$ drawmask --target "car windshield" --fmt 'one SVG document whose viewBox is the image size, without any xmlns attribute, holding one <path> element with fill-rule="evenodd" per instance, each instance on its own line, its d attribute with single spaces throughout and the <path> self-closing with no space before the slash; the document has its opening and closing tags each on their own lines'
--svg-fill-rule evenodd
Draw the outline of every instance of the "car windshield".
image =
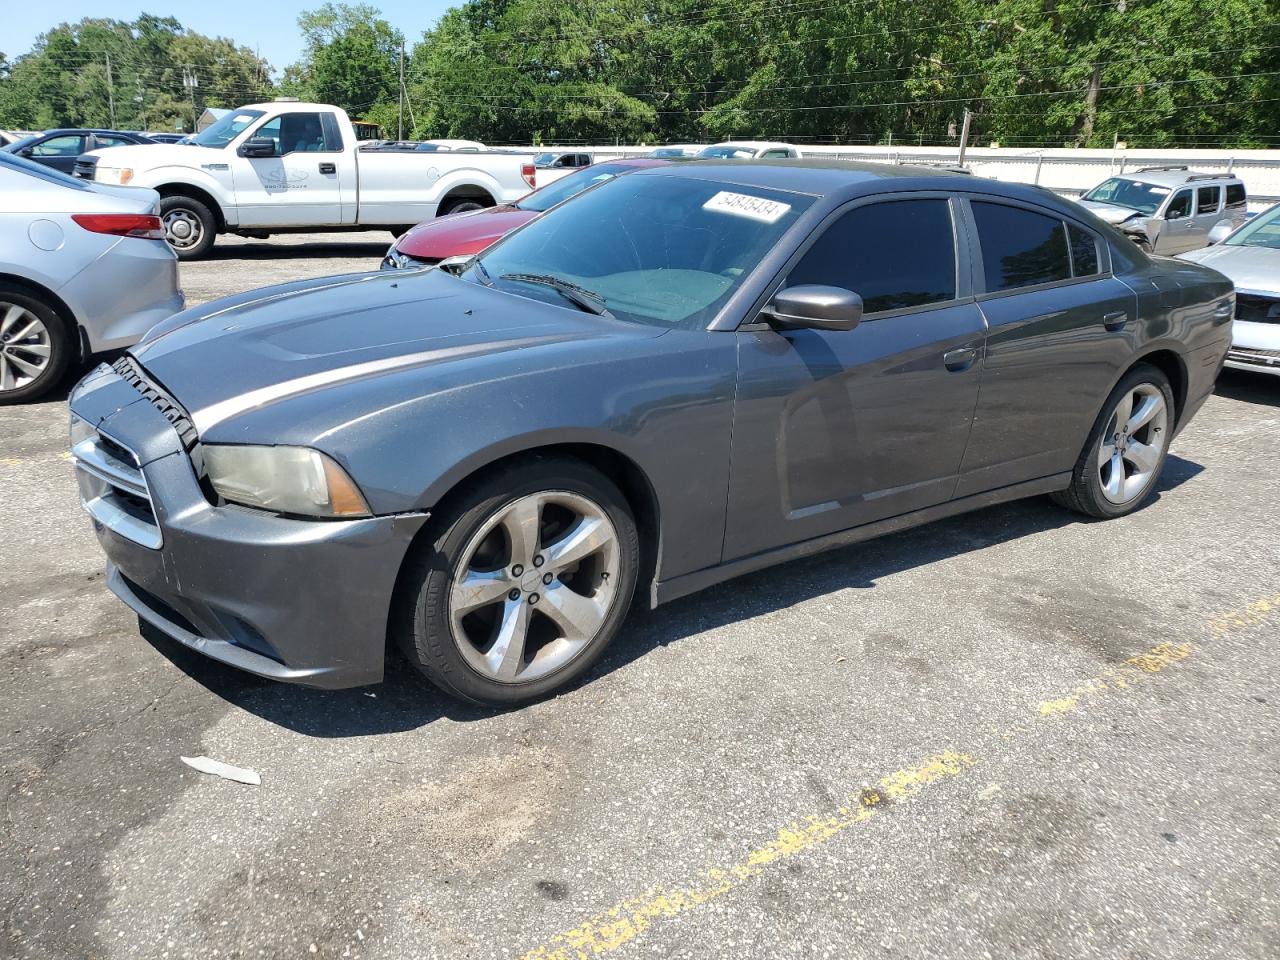
<svg viewBox="0 0 1280 960">
<path fill-rule="evenodd" d="M 264 115 L 264 111 L 252 110 L 236 110 L 224 116 L 208 127 L 191 138 L 191 142 L 204 147 L 223 148 L 233 140 L 254 121 Z"/>
<path fill-rule="evenodd" d="M 1084 200 L 1106 203 L 1130 209 L 1146 215 L 1153 215 L 1170 192 L 1171 188 L 1118 177 L 1114 177 L 1105 181 L 1083 195 Z"/>
<path fill-rule="evenodd" d="M 755 151 L 751 148 L 736 146 L 724 145 L 720 146 L 712 146 L 705 148 L 699 153 L 700 157 L 707 158 L 730 159 L 752 159 L 755 155 Z"/>
<path fill-rule="evenodd" d="M 0 168 L 12 169 L 20 173 L 62 186 L 66 186 L 85 191 L 91 190 L 86 181 L 77 179 L 53 168 L 37 163 L 26 158 L 8 154 L 0 154 Z"/>
<path fill-rule="evenodd" d="M 692 329 L 704 327 L 789 227 L 814 202 L 812 197 L 775 190 L 662 175 L 617 176 L 570 202 L 550 211 L 481 254 L 462 275 L 478 283 L 490 283 L 499 289 L 573 308 L 570 297 L 556 287 L 571 283 L 578 298 L 590 297 L 619 319 L 658 327 Z"/>
<path fill-rule="evenodd" d="M 447 152 L 449 148 L 438 144 L 426 143 L 418 143 L 414 149 L 418 152 Z"/>
<path fill-rule="evenodd" d="M 535 156 L 533 161 L 536 166 L 548 166 L 554 163 L 557 155 L 550 153 L 542 153 Z"/>
<path fill-rule="evenodd" d="M 596 164 L 566 176 L 539 190 L 535 191 L 519 201 L 514 205 L 519 209 L 532 212 L 543 212 L 590 187 L 613 178 L 629 168 L 622 164 Z"/>
<path fill-rule="evenodd" d="M 1224 241 L 1224 245 L 1257 246 L 1280 250 L 1280 203 L 1249 221 Z"/>
</svg>

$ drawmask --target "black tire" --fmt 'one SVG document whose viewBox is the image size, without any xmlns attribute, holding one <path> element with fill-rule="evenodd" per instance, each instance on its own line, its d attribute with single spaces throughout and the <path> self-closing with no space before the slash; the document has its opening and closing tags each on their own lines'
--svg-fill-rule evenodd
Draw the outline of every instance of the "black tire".
<svg viewBox="0 0 1280 960">
<path fill-rule="evenodd" d="M 630 507 L 614 483 L 594 469 L 576 460 L 532 456 L 494 470 L 449 498 L 407 560 L 392 607 L 392 634 L 408 659 L 445 692 L 472 703 L 508 707 L 529 703 L 561 690 L 589 670 L 598 660 L 623 623 L 634 594 L 640 559 L 639 535 Z M 617 533 L 618 572 L 610 606 L 598 630 L 575 656 L 555 671 L 526 682 L 503 682 L 484 675 L 471 665 L 458 646 L 467 639 L 455 640 L 447 605 L 455 569 L 462 562 L 464 551 L 485 523 L 524 496 L 542 492 L 565 492 L 586 498 L 604 511 Z"/>
<path fill-rule="evenodd" d="M 1177 415 L 1173 392 L 1168 377 L 1158 368 L 1146 363 L 1139 363 L 1124 376 L 1109 395 L 1100 412 L 1074 468 L 1070 488 L 1050 495 L 1058 504 L 1076 512 L 1099 519 L 1111 519 L 1127 515 L 1140 508 L 1150 497 L 1157 486 L 1165 462 Z M 1165 425 L 1161 433 L 1162 442 L 1157 463 L 1141 492 L 1125 503 L 1113 503 L 1104 493 L 1099 464 L 1103 434 L 1111 424 L 1111 418 L 1122 396 L 1127 392 L 1131 394 L 1145 384 L 1155 388 L 1163 395 L 1167 412 Z"/>
<path fill-rule="evenodd" d="M 443 216 L 485 209 L 488 205 L 479 200 L 468 198 L 459 198 L 442 204 L 437 216 Z"/>
<path fill-rule="evenodd" d="M 160 216 L 165 225 L 167 239 L 180 260 L 189 261 L 201 259 L 207 255 L 214 245 L 217 229 L 217 220 L 209 208 L 199 200 L 183 195 L 163 197 L 160 204 Z M 188 229 L 198 229 L 196 236 L 188 243 L 178 236 L 179 227 L 175 220 L 184 220 Z"/>
<path fill-rule="evenodd" d="M 51 306 L 24 288 L 10 284 L 0 283 L 0 325 L 15 306 L 28 313 L 23 315 L 15 315 L 9 328 L 0 333 L 0 377 L 32 377 L 28 382 L 6 389 L 0 387 L 0 405 L 9 405 L 31 401 L 53 389 L 62 381 L 77 352 L 72 326 Z M 37 363 L 39 354 L 25 352 L 21 345 L 44 347 L 34 337 L 24 338 L 21 343 L 14 338 L 30 327 L 32 317 L 40 322 L 47 333 L 48 359 L 39 373 L 34 375 L 10 362 L 11 357 L 25 364 Z"/>
</svg>

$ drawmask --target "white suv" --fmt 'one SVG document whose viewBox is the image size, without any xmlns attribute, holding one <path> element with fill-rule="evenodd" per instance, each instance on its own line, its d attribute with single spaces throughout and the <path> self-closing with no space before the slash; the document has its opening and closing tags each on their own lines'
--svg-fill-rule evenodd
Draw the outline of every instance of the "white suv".
<svg viewBox="0 0 1280 960">
<path fill-rule="evenodd" d="M 1222 234 L 1243 223 L 1247 215 L 1247 195 L 1244 183 L 1232 174 L 1198 173 L 1182 165 L 1145 168 L 1109 178 L 1083 195 L 1080 202 L 1102 219 L 1117 226 L 1145 250 L 1164 255 L 1174 255 L 1209 245 L 1211 230 L 1222 223 Z"/>
</svg>

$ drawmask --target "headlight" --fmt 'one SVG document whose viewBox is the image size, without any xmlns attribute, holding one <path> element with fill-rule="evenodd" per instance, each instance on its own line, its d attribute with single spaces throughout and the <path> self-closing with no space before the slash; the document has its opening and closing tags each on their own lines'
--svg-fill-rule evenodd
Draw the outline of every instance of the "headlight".
<svg viewBox="0 0 1280 960">
<path fill-rule="evenodd" d="M 95 427 L 75 414 L 71 412 L 69 425 L 70 445 L 72 449 L 85 440 L 96 437 L 97 433 Z"/>
<path fill-rule="evenodd" d="M 227 501 L 282 513 L 319 517 L 362 517 L 370 515 L 369 507 L 357 486 L 340 466 L 323 453 L 302 446 L 211 445 L 203 447 L 206 470 L 212 487 Z"/>
<path fill-rule="evenodd" d="M 132 168 L 125 168 L 105 167 L 98 165 L 95 170 L 95 181 L 115 185 L 128 185 L 134 177 L 134 172 Z"/>
</svg>

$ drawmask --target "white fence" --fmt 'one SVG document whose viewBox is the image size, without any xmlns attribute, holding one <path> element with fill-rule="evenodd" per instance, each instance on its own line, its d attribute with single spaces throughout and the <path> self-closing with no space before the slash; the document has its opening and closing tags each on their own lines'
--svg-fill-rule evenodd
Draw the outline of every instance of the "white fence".
<svg viewBox="0 0 1280 960">
<path fill-rule="evenodd" d="M 1033 150 L 985 147 L 968 149 L 964 163 L 974 174 L 1012 182 L 1038 183 L 1067 196 L 1079 195 L 1113 174 L 1156 166 L 1184 166 L 1207 173 L 1229 172 L 1241 177 L 1249 193 L 1251 209 L 1256 211 L 1280 201 L 1280 150 L 1135 150 L 1055 149 Z M 957 147 L 839 146 L 798 145 L 805 155 L 884 163 L 956 164 L 959 158 Z M 653 147 L 604 145 L 596 147 L 563 148 L 592 153 L 597 158 L 646 155 Z M 538 150 L 555 150 L 544 146 Z"/>
</svg>

